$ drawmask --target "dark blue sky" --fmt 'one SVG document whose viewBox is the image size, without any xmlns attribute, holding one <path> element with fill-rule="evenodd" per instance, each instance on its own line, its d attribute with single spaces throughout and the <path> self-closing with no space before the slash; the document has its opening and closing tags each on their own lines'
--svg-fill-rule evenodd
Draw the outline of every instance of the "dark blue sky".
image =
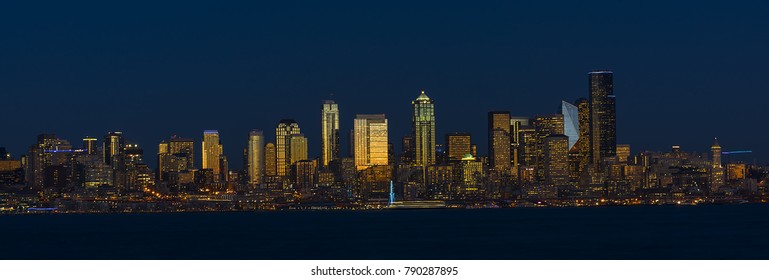
<svg viewBox="0 0 769 280">
<path fill-rule="evenodd" d="M 486 111 L 500 109 L 527 116 L 556 112 L 560 101 L 587 97 L 587 72 L 594 69 L 614 69 L 619 143 L 630 143 L 634 153 L 642 149 L 665 150 L 677 143 L 687 150 L 706 151 L 716 135 L 725 150 L 752 149 L 760 162 L 769 157 L 765 111 L 769 90 L 769 4 L 765 1 L 740 1 L 672 3 L 668 1 L 582 1 L 470 2 L 355 1 L 328 3 L 293 2 L 215 1 L 101 1 L 70 3 L 66 1 L 4 1 L 0 3 L 0 124 L 0 143 L 18 157 L 43 132 L 56 133 L 78 145 L 84 135 L 102 136 L 108 131 L 123 131 L 129 141 L 143 145 L 148 162 L 154 165 L 157 143 L 175 134 L 200 140 L 204 129 L 219 129 L 227 155 L 235 167 L 240 167 L 240 154 L 250 128 L 263 129 L 274 139 L 274 128 L 280 118 L 295 118 L 309 138 L 311 155 L 319 154 L 319 102 L 333 92 L 340 106 L 343 132 L 349 130 L 355 113 L 386 113 L 390 121 L 390 139 L 399 147 L 400 137 L 410 132 L 410 102 L 424 88 L 435 101 L 440 142 L 447 131 L 469 131 L 484 155 L 486 147 Z"/>
</svg>

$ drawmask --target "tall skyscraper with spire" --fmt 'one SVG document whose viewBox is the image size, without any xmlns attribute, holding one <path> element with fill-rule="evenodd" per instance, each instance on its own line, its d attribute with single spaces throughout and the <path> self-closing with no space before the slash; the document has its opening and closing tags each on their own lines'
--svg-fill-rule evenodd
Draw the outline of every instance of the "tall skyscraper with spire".
<svg viewBox="0 0 769 280">
<path fill-rule="evenodd" d="M 218 130 L 205 130 L 204 132 L 202 146 L 202 169 L 211 169 L 215 179 L 221 177 L 221 171 L 220 158 L 222 154 L 222 146 L 220 142 Z"/>
<path fill-rule="evenodd" d="M 322 153 L 321 157 L 322 166 L 327 167 L 329 162 L 339 157 L 339 112 L 338 105 L 332 100 L 325 100 L 322 105 L 321 120 L 321 137 Z"/>
<path fill-rule="evenodd" d="M 421 91 L 420 95 L 416 100 L 412 101 L 412 132 L 414 136 L 415 152 L 415 165 L 426 167 L 435 164 L 435 155 L 436 137 L 434 103 L 425 93 L 425 91 Z"/>
<path fill-rule="evenodd" d="M 589 80 L 590 102 L 590 142 L 592 163 L 597 167 L 603 158 L 616 155 L 616 117 L 615 96 L 613 90 L 613 72 L 609 71 L 594 71 L 588 73 Z"/>
<path fill-rule="evenodd" d="M 265 145 L 263 132 L 260 130 L 253 130 L 249 133 L 247 153 L 247 170 L 250 184 L 261 184 L 265 171 L 265 156 L 264 149 Z"/>
<path fill-rule="evenodd" d="M 276 160 L 277 176 L 286 176 L 289 174 L 291 161 L 291 137 L 297 135 L 301 134 L 298 123 L 292 119 L 282 119 L 279 123 L 276 129 Z"/>
</svg>

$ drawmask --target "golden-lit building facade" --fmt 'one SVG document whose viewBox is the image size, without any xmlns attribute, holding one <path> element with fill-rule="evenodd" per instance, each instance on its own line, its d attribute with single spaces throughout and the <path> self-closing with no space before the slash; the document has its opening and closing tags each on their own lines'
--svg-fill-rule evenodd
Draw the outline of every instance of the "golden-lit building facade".
<svg viewBox="0 0 769 280">
<path fill-rule="evenodd" d="M 195 153 L 194 144 L 194 140 L 190 138 L 182 138 L 175 136 L 170 139 L 168 148 L 169 153 L 178 157 L 183 157 L 185 164 L 185 169 L 190 170 L 195 168 L 195 164 L 194 157 Z"/>
<path fill-rule="evenodd" d="M 291 144 L 290 140 L 292 136 L 297 135 L 301 133 L 298 123 L 292 119 L 282 119 L 276 128 L 276 164 L 277 176 L 281 176 L 281 177 L 289 175 L 289 169 L 291 162 Z"/>
<path fill-rule="evenodd" d="M 630 157 L 631 152 L 629 144 L 618 144 L 616 147 L 616 155 L 618 159 L 618 163 L 621 164 L 627 164 Z"/>
<path fill-rule="evenodd" d="M 459 161 L 463 159 L 467 155 L 473 155 L 471 140 L 471 134 L 464 132 L 454 132 L 446 134 L 445 144 L 446 142 L 448 161 Z"/>
<path fill-rule="evenodd" d="M 312 160 L 301 160 L 294 163 L 291 168 L 291 173 L 292 180 L 294 184 L 294 190 L 299 193 L 304 197 L 308 197 L 312 194 L 312 190 L 316 182 L 315 173 L 316 175 L 317 166 L 316 161 Z"/>
<path fill-rule="evenodd" d="M 534 122 L 536 137 L 536 161 L 535 168 L 536 166 L 538 176 L 540 180 L 545 180 L 545 149 L 547 149 L 545 140 L 548 136 L 555 135 L 564 135 L 564 119 L 562 114 L 551 114 L 549 115 L 544 115 L 536 116 Z M 566 166 L 564 170 L 568 170 L 568 166 Z"/>
<path fill-rule="evenodd" d="M 194 140 L 190 138 L 183 138 L 174 136 L 168 141 L 162 141 L 158 147 L 158 172 L 157 176 L 159 181 L 168 181 L 170 173 L 185 171 L 194 169 Z"/>
<path fill-rule="evenodd" d="M 265 151 L 264 136 L 262 130 L 252 130 L 249 134 L 247 152 L 246 154 L 247 158 L 247 166 L 248 182 L 251 184 L 261 184 L 265 171 Z"/>
<path fill-rule="evenodd" d="M 353 136 L 355 165 L 358 170 L 362 170 L 372 166 L 384 166 L 389 165 L 388 138 L 388 123 L 384 114 L 358 114 L 354 120 L 354 131 Z"/>
<path fill-rule="evenodd" d="M 356 197 L 371 200 L 386 201 L 389 195 L 389 189 L 392 171 L 391 167 L 387 165 L 374 165 L 360 171 L 359 176 L 359 183 L 353 190 L 353 195 Z"/>
<path fill-rule="evenodd" d="M 489 153 L 490 167 L 497 172 L 503 174 L 509 173 L 511 169 L 511 138 L 510 113 L 507 111 L 493 111 L 488 113 L 488 119 L 489 147 L 488 145 Z"/>
<path fill-rule="evenodd" d="M 98 150 L 98 139 L 94 137 L 87 137 L 83 138 L 83 150 L 84 150 L 86 154 L 93 155 L 97 154 Z"/>
<path fill-rule="evenodd" d="M 471 194 L 479 194 L 483 189 L 481 188 L 483 175 L 484 177 L 483 163 L 476 160 L 476 158 L 466 154 L 459 163 L 457 170 L 459 173 L 457 177 L 459 183 L 458 192 L 466 196 L 475 196 Z"/>
<path fill-rule="evenodd" d="M 293 164 L 299 161 L 306 160 L 308 159 L 308 141 L 306 137 L 302 134 L 296 134 L 298 135 L 293 135 L 289 138 L 290 142 L 290 164 Z"/>
<path fill-rule="evenodd" d="M 742 180 L 746 179 L 747 177 L 747 168 L 746 164 L 742 163 L 728 163 L 727 166 L 727 177 L 729 181 Z"/>
<path fill-rule="evenodd" d="M 222 146 L 220 142 L 218 130 L 205 130 L 204 132 L 202 146 L 202 169 L 211 169 L 215 178 L 219 178 L 221 173 L 220 166 L 220 157 L 222 154 Z"/>
<path fill-rule="evenodd" d="M 510 118 L 511 136 L 511 162 L 513 167 L 518 167 L 521 163 L 521 159 L 523 151 L 523 136 L 522 131 L 531 126 L 530 125 L 530 121 L 528 117 L 522 117 L 519 116 Z"/>
<path fill-rule="evenodd" d="M 544 141 L 544 173 L 545 183 L 551 186 L 562 186 L 567 185 L 569 181 L 568 164 L 568 149 L 569 141 L 568 136 L 564 135 L 553 134 L 546 137 Z"/>
<path fill-rule="evenodd" d="M 339 131 L 340 127 L 339 120 L 339 111 L 338 104 L 331 100 L 325 100 L 322 105 L 321 116 L 321 163 L 323 167 L 328 166 L 329 162 L 339 157 L 339 151 L 340 147 L 339 140 Z"/>
<path fill-rule="evenodd" d="M 277 153 L 275 144 L 270 142 L 270 143 L 265 144 L 264 148 L 265 154 L 265 176 L 277 176 Z"/>
</svg>

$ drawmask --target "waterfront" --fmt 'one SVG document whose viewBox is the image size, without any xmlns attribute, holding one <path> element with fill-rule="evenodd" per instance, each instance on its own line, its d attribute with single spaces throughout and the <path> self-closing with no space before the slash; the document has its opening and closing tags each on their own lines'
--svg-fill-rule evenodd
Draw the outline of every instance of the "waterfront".
<svg viewBox="0 0 769 280">
<path fill-rule="evenodd" d="M 301 211 L 110 214 L 24 215 L 0 216 L 3 259 L 768 259 L 769 252 L 769 205 L 760 204 L 734 205 L 598 207 L 582 208 L 536 208 L 463 210 L 455 209 L 399 211 Z"/>
</svg>

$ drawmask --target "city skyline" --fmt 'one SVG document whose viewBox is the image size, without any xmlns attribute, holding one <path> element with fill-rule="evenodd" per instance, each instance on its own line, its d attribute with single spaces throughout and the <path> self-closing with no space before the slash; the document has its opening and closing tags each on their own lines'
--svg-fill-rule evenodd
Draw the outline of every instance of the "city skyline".
<svg viewBox="0 0 769 280">
<path fill-rule="evenodd" d="M 205 144 L 205 138 L 213 134 L 219 145 L 214 145 L 216 149 L 215 153 L 225 157 L 241 154 L 237 151 L 243 152 L 243 149 L 248 149 L 248 134 L 254 131 L 247 128 L 244 138 L 241 134 L 235 135 L 229 135 L 224 138 L 235 138 L 235 140 L 230 140 L 230 142 L 240 143 L 240 145 L 236 145 L 232 154 L 224 152 L 220 137 L 218 130 L 201 129 L 203 137 L 185 137 L 192 141 L 197 145 L 201 145 L 202 148 L 193 156 L 199 159 L 196 163 L 205 164 L 204 156 Z M 279 173 L 288 174 L 289 167 L 292 163 L 302 159 L 317 159 L 321 161 L 320 164 L 323 164 L 322 146 L 322 138 L 324 134 L 313 135 L 309 137 L 304 136 L 306 133 L 298 133 L 299 123 L 292 118 L 283 119 L 277 122 L 280 131 L 281 123 L 292 123 L 297 126 L 297 135 L 303 143 L 299 144 L 308 146 L 302 150 L 303 155 L 298 158 L 291 158 L 290 153 L 287 156 L 285 171 L 281 171 L 280 167 L 278 167 Z M 523 118 L 529 120 L 533 120 L 539 117 L 544 117 L 558 115 L 562 115 L 563 118 L 572 118 L 576 117 L 576 105 L 571 103 L 578 103 L 583 100 L 588 99 L 581 97 L 574 101 L 560 100 L 561 107 L 551 112 L 544 112 L 525 117 L 517 116 L 509 111 L 488 111 L 487 114 L 500 113 L 505 113 L 508 118 L 501 122 L 507 123 L 510 120 Z M 318 103 L 324 106 L 322 112 L 321 117 L 317 120 L 313 120 L 310 125 L 301 126 L 304 131 L 308 130 L 307 127 L 322 127 L 324 124 L 323 116 L 325 116 L 327 110 L 325 106 L 332 104 L 334 109 L 331 114 L 334 119 L 331 121 L 335 130 L 344 131 L 348 131 L 353 129 L 353 122 L 339 124 L 339 119 L 340 111 L 337 106 L 339 105 L 338 101 L 327 99 L 320 99 Z M 124 131 L 108 131 L 104 137 L 104 142 L 97 140 L 97 147 L 101 147 L 102 143 L 114 143 L 119 146 L 124 146 L 127 140 L 134 145 L 138 144 L 146 152 L 153 153 L 152 147 L 157 147 L 153 144 L 140 143 L 129 136 L 126 140 Z M 347 157 L 352 156 L 351 143 L 351 139 L 349 133 L 336 133 L 332 132 L 329 134 L 333 135 L 337 151 L 337 155 L 332 158 Z M 440 129 L 446 133 L 435 133 L 433 141 L 433 145 L 438 144 L 448 145 L 448 143 L 441 142 L 447 135 L 461 131 L 466 131 L 477 130 L 477 128 L 470 127 L 468 128 L 458 128 L 454 130 L 448 129 Z M 492 142 L 483 141 L 479 141 L 480 135 L 474 135 L 470 133 L 473 139 L 472 145 L 478 147 L 480 151 L 477 156 L 491 156 L 490 152 L 485 152 L 492 146 L 487 146 L 482 148 L 484 144 Z M 402 149 L 401 142 L 401 138 L 393 139 L 393 132 L 397 135 L 404 133 L 401 131 L 394 131 L 390 128 L 388 128 L 390 136 L 388 138 L 389 143 L 392 144 L 395 151 L 399 151 Z M 430 112 L 437 111 L 441 109 L 433 109 L 432 105 L 434 101 L 425 95 L 425 90 L 418 91 L 420 96 L 411 102 L 412 111 L 411 116 L 413 120 L 415 107 L 414 103 L 418 101 L 422 98 L 426 98 L 431 103 Z M 673 146 L 681 146 L 676 143 L 688 141 L 674 141 L 669 145 L 660 149 L 647 149 L 634 146 L 632 150 L 636 152 L 643 151 L 664 151 Z M 565 122 L 561 120 L 563 132 L 561 134 L 566 133 L 566 137 L 570 135 L 569 130 L 577 129 L 570 124 L 574 121 Z M 696 152 L 707 152 L 710 148 L 710 144 L 698 147 L 685 147 L 685 150 Z M 276 144 L 278 140 L 275 134 L 266 134 L 263 138 L 264 144 L 271 143 Z M 110 161 L 110 155 L 116 151 L 106 152 L 111 149 L 108 145 L 106 149 L 102 150 L 104 161 Z M 88 140 L 93 141 L 93 139 L 100 140 L 87 135 L 96 135 L 94 134 L 89 134 L 82 137 L 83 143 L 83 148 L 90 144 Z M 240 161 L 233 161 L 232 167 L 239 169 L 247 169 L 246 165 Z M 207 167 L 203 166 L 195 166 L 202 168 L 209 168 L 214 169 L 215 174 L 219 175 L 219 160 L 217 155 L 216 166 Z M 735 147 L 729 150 L 750 150 L 753 155 L 757 150 L 752 147 Z M 595 73 L 606 73 L 613 74 L 613 71 L 603 70 L 588 71 L 588 78 Z M 16 154 L 12 153 L 15 147 L 1 146 L 5 148 L 12 156 L 17 157 L 26 153 Z M 59 136 L 60 139 L 73 140 L 65 137 L 61 137 L 62 134 L 54 132 L 44 132 L 36 134 L 36 136 L 43 134 L 53 134 Z M 759 163 L 764 163 L 768 160 L 756 156 L 751 156 L 750 159 Z M 159 167 L 159 161 L 145 160 L 151 167 Z M 403 137 L 410 136 L 414 136 L 414 125 L 412 119 L 411 129 L 411 133 L 406 133 Z M 513 163 L 518 158 L 512 158 L 517 151 L 511 151 L 509 162 Z M 486 133 L 482 134 L 488 137 L 492 131 L 486 126 Z M 431 127 L 435 130 L 435 117 L 433 114 Z M 504 138 L 512 140 L 513 135 L 509 133 Z M 290 136 L 286 140 L 287 147 L 291 145 Z M 569 148 L 571 148 L 573 139 L 569 138 Z M 162 152 L 162 147 L 156 150 L 158 155 Z M 170 138 L 177 138 L 182 136 L 174 134 Z M 442 124 L 438 127 L 451 126 L 451 124 Z M 587 138 L 585 145 L 592 145 Z M 353 116 L 359 115 L 356 113 L 349 113 Z M 613 83 L 610 77 L 610 82 L 613 88 Z M 711 138 L 711 139 L 720 137 L 717 135 Z M 272 131 L 268 127 L 265 131 Z M 78 139 L 73 142 L 78 144 Z M 565 111 L 568 105 L 569 111 Z M 575 133 L 579 131 L 571 131 L 571 133 Z M 75 144 L 74 147 L 81 147 Z M 486 140 L 491 141 L 491 137 Z M 590 155 L 591 159 L 595 155 Z M 258 128 L 257 131 L 264 129 Z M 589 150 L 593 151 L 592 146 Z M 408 106 L 407 103 L 402 106 Z M 311 125 L 321 123 L 315 126 Z M 546 135 L 540 136 L 545 138 Z M 612 140 L 617 143 L 616 139 Z M 592 132 L 592 124 L 590 130 Z M 312 131 L 316 129 L 308 129 Z M 213 160 L 210 164 L 214 164 Z M 592 88 L 592 83 L 589 87 Z M 388 114 L 388 119 L 391 117 Z M 515 146 L 515 143 L 510 144 Z M 282 157 L 278 156 L 279 160 Z M 539 141 L 545 140 L 543 138 Z M 493 162 L 494 159 L 489 160 Z M 160 142 L 166 141 L 165 139 Z M 318 147 L 315 149 L 312 147 Z"/>
<path fill-rule="evenodd" d="M 756 159 L 769 158 L 769 151 L 761 147 L 766 131 L 752 128 L 748 120 L 761 119 L 768 87 L 765 66 L 769 61 L 769 39 L 759 35 L 768 27 L 762 13 L 768 3 L 751 3 L 750 7 L 705 2 L 698 6 L 702 13 L 692 13 L 690 4 L 647 1 L 644 5 L 584 3 L 560 3 L 555 12 L 548 3 L 499 3 L 471 6 L 436 2 L 408 3 L 408 9 L 374 8 L 366 5 L 218 3 L 212 6 L 200 3 L 155 3 L 150 10 L 140 3 L 96 14 L 96 8 L 86 3 L 37 5 L 26 3 L 2 3 L 0 23 L 15 27 L 0 31 L 7 40 L 0 47 L 0 91 L 11 105 L 0 111 L 0 125 L 9 133 L 0 133 L 1 144 L 14 155 L 22 154 L 39 133 L 52 132 L 71 140 L 120 130 L 151 152 L 155 143 L 174 135 L 197 138 L 203 128 L 220 130 L 225 155 L 239 155 L 243 136 L 253 127 L 268 131 L 282 118 L 295 118 L 311 141 L 310 155 L 318 154 L 317 104 L 331 93 L 344 111 L 339 119 L 345 133 L 356 111 L 387 113 L 395 140 L 409 133 L 410 116 L 403 104 L 414 99 L 414 91 L 423 89 L 442 106 L 437 106 L 437 139 L 449 131 L 466 131 L 477 137 L 485 134 L 485 112 L 492 110 L 508 110 L 514 115 L 529 116 L 543 112 L 554 113 L 560 99 L 569 102 L 586 95 L 582 73 L 595 69 L 614 69 L 617 95 L 622 101 L 617 104 L 618 140 L 633 147 L 664 151 L 674 144 L 693 150 L 710 145 L 708 139 L 718 136 L 724 146 L 753 150 Z M 466 116 L 450 114 L 449 108 L 462 108 Z M 486 151 L 486 141 L 477 142 L 480 151 Z M 296 106 L 283 102 L 287 97 L 297 101 Z M 652 124 L 652 133 L 637 129 Z M 183 120 L 172 126 L 167 124 L 173 120 Z M 229 162 L 240 167 L 240 159 Z M 144 21 L 131 24 L 137 16 Z"/>
</svg>

